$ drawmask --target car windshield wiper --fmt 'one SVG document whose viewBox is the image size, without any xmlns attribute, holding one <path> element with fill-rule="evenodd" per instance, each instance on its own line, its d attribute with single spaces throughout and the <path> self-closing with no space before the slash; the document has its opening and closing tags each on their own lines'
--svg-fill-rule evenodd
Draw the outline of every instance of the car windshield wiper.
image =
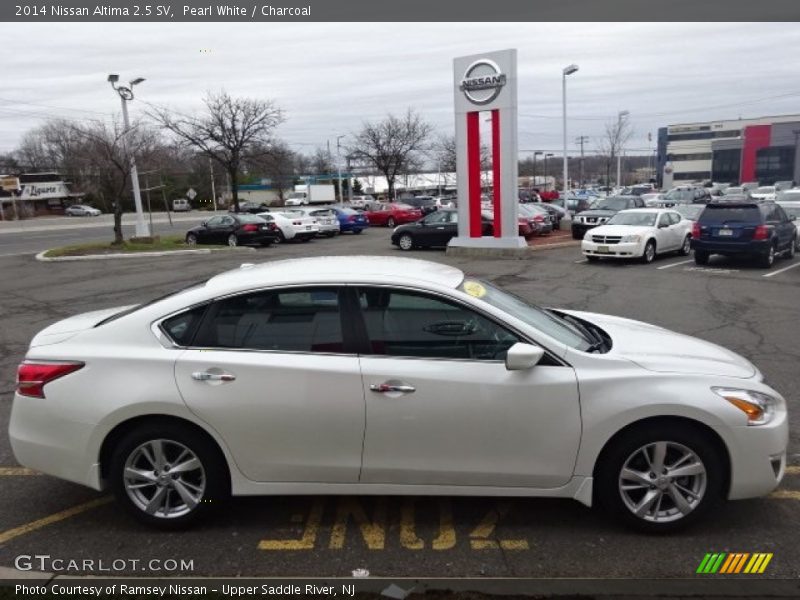
<svg viewBox="0 0 800 600">
<path fill-rule="evenodd" d="M 605 350 L 605 340 L 598 334 L 586 326 L 578 319 L 570 315 L 557 312 L 547 308 L 547 312 L 565 321 L 574 327 L 585 339 L 589 343 L 589 347 L 585 350 L 588 352 L 595 352 Z"/>
</svg>

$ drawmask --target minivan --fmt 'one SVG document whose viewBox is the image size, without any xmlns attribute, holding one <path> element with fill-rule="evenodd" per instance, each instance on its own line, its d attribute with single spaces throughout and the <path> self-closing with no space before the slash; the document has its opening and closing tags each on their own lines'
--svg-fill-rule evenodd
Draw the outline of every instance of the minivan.
<svg viewBox="0 0 800 600">
<path fill-rule="evenodd" d="M 173 212 L 185 212 L 191 210 L 191 206 L 188 200 L 184 198 L 178 198 L 173 200 Z"/>
</svg>

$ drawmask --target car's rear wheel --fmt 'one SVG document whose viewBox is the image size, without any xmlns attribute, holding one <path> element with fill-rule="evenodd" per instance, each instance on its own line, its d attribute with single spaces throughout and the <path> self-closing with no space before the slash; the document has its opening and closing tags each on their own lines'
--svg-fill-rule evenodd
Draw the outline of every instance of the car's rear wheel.
<svg viewBox="0 0 800 600">
<path fill-rule="evenodd" d="M 678 253 L 683 256 L 688 256 L 691 250 L 691 236 L 687 235 L 684 239 L 683 243 Z"/>
<path fill-rule="evenodd" d="M 278 229 L 278 233 L 277 237 L 274 242 L 275 244 L 279 244 L 283 243 L 287 240 L 286 239 L 282 231 Z"/>
<path fill-rule="evenodd" d="M 697 265 L 707 265 L 709 260 L 709 253 L 705 251 L 701 250 L 695 250 L 694 255 L 694 260 Z"/>
<path fill-rule="evenodd" d="M 227 242 L 230 247 L 234 247 L 238 246 L 238 239 L 235 234 L 230 234 L 228 237 Z"/>
<path fill-rule="evenodd" d="M 646 243 L 643 254 L 641 258 L 642 262 L 647 264 L 652 263 L 655 258 L 656 254 L 656 243 L 654 240 L 650 240 Z"/>
<path fill-rule="evenodd" d="M 396 224 L 394 219 L 391 217 L 389 218 L 388 218 L 386 223 L 388 228 L 394 228 Z"/>
<path fill-rule="evenodd" d="M 229 487 L 227 470 L 218 449 L 204 436 L 188 428 L 176 425 L 147 425 L 132 431 L 122 439 L 113 452 L 110 470 L 111 486 L 116 497 L 134 517 L 147 524 L 170 529 L 184 527 L 212 510 L 227 498 Z"/>
<path fill-rule="evenodd" d="M 722 499 L 725 476 L 725 464 L 719 450 L 706 433 L 695 427 L 653 424 L 634 429 L 624 434 L 602 453 L 595 470 L 596 498 L 605 509 L 624 523 L 639 530 L 656 533 L 664 533 L 682 528 L 696 521 Z"/>
<path fill-rule="evenodd" d="M 196 235 L 192 234 L 187 234 L 186 239 L 186 244 L 192 246 L 196 245 L 197 243 L 197 239 Z"/>
<path fill-rule="evenodd" d="M 355 234 L 360 234 L 362 233 L 362 229 L 354 229 L 353 232 Z"/>
<path fill-rule="evenodd" d="M 413 238 L 408 234 L 404 234 L 399 237 L 398 244 L 401 250 L 409 251 L 412 250 L 414 246 Z"/>
<path fill-rule="evenodd" d="M 776 250 L 774 244 L 771 244 L 766 252 L 759 256 L 759 265 L 764 268 L 771 268 L 775 261 Z"/>
</svg>

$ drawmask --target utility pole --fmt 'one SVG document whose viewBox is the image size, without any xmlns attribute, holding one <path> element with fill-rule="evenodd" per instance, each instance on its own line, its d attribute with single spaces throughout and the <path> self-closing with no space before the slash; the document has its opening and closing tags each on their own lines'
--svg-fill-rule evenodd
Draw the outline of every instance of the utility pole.
<svg viewBox="0 0 800 600">
<path fill-rule="evenodd" d="M 213 160 L 209 157 L 210 176 L 211 180 L 212 199 L 214 212 L 215 214 L 217 211 L 217 200 L 215 190 L 215 186 L 213 164 Z"/>
<path fill-rule="evenodd" d="M 589 136 L 582 135 L 576 139 L 576 143 L 580 145 L 580 185 L 582 189 L 584 185 L 584 144 L 589 141 Z"/>
<path fill-rule="evenodd" d="M 347 136 L 341 135 L 336 137 L 337 159 L 337 172 L 340 203 L 344 203 L 344 195 L 342 185 L 341 166 L 340 143 L 340 139 Z"/>
</svg>

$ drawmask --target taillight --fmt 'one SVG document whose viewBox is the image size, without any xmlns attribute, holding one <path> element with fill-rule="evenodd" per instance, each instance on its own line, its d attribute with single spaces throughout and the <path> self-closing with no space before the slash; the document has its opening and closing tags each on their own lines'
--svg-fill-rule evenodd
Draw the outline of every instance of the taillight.
<svg viewBox="0 0 800 600">
<path fill-rule="evenodd" d="M 78 370 L 84 366 L 84 363 L 77 362 L 47 363 L 40 363 L 25 361 L 18 366 L 17 379 L 17 393 L 24 396 L 39 398 L 45 398 L 44 391 L 44 387 L 47 383 Z"/>
<path fill-rule="evenodd" d="M 254 232 L 258 231 L 259 227 L 258 225 L 254 224 L 246 224 L 242 227 L 242 231 L 247 232 Z"/>
<path fill-rule="evenodd" d="M 758 225 L 755 229 L 753 236 L 753 240 L 765 240 L 769 239 L 769 228 L 764 225 Z"/>
<path fill-rule="evenodd" d="M 694 239 L 699 239 L 701 235 L 701 228 L 699 223 L 698 222 L 694 222 L 692 228 L 692 232 L 691 234 Z"/>
<path fill-rule="evenodd" d="M 267 226 L 269 230 L 276 230 L 277 228 L 276 224 L 274 222 L 270 222 Z"/>
</svg>

